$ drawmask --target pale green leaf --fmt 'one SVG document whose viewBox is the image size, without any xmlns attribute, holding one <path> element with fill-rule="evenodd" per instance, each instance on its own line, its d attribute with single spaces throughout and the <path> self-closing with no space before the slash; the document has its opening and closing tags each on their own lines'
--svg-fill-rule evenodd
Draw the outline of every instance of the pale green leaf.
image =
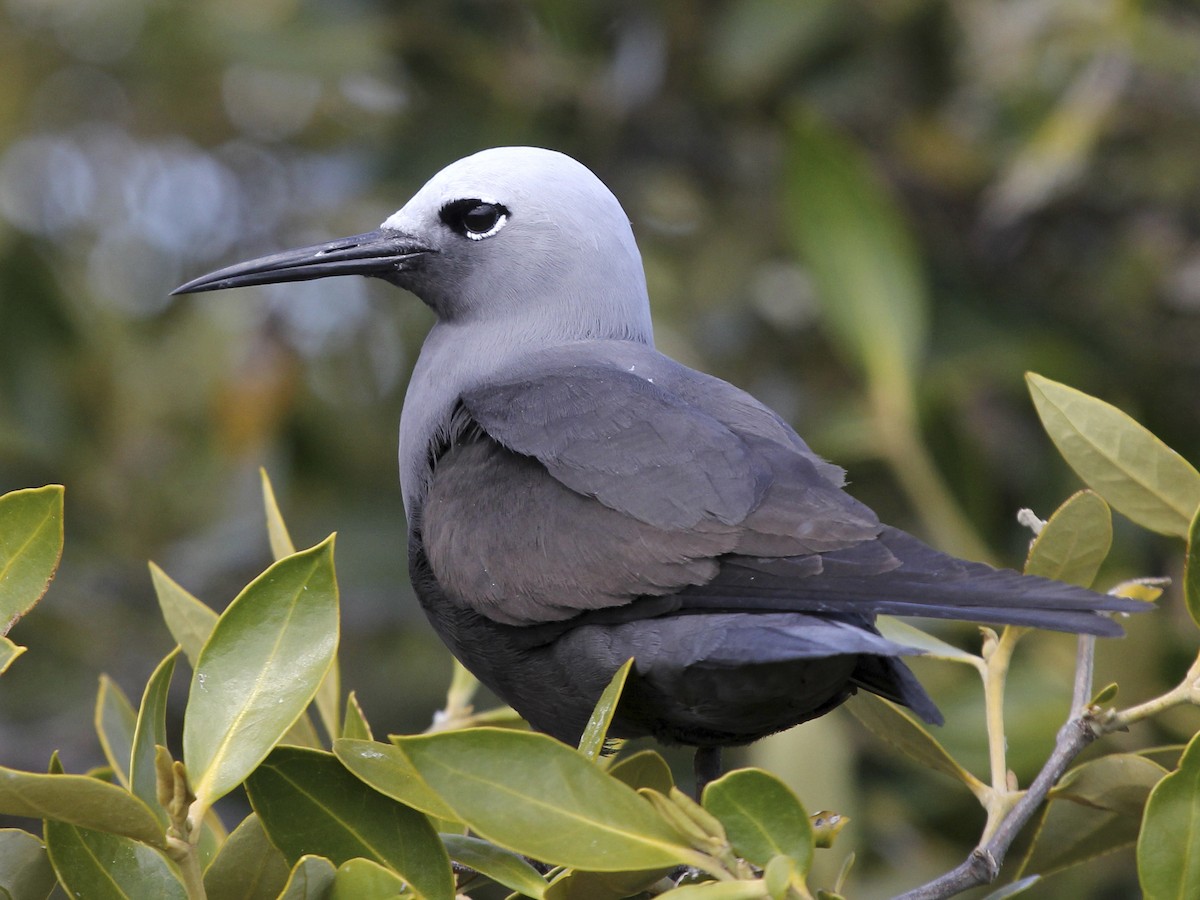
<svg viewBox="0 0 1200 900">
<path fill-rule="evenodd" d="M 61 821 L 47 820 L 44 824 L 44 833 L 48 854 L 59 879 L 69 896 L 91 900 L 187 900 L 186 892 L 175 871 L 163 855 L 152 847 L 126 837 L 91 830 Z"/>
<path fill-rule="evenodd" d="M 1176 771 L 1164 777 L 1150 793 L 1137 843 L 1137 865 L 1140 884 L 1145 900 L 1178 900 L 1200 896 L 1200 758 L 1200 734 L 1189 742 Z"/>
<path fill-rule="evenodd" d="M 1061 505 L 1044 524 L 1030 547 L 1024 569 L 1026 574 L 1045 577 L 1087 588 L 1091 586 L 1101 565 L 1107 557 L 1112 541 L 1111 514 L 1107 503 L 1097 494 L 1088 489 L 1076 493 Z"/>
<path fill-rule="evenodd" d="M 260 475 L 266 518 L 269 542 L 273 558 L 278 561 L 294 554 L 296 550 L 279 508 L 273 488 L 265 468 L 260 468 Z"/>
<path fill-rule="evenodd" d="M 124 787 L 129 788 L 129 764 L 135 731 L 137 715 L 125 694 L 107 675 L 101 675 L 94 713 L 94 724 L 104 756 L 118 781 Z"/>
<path fill-rule="evenodd" d="M 1200 626 L 1200 508 L 1189 526 L 1187 554 L 1183 582 L 1183 590 L 1186 606 L 1194 622 Z"/>
<path fill-rule="evenodd" d="M 846 357 L 857 364 L 875 386 L 889 396 L 895 393 L 911 396 L 915 372 L 923 356 L 926 342 L 929 299 L 910 226 L 863 151 L 812 112 L 793 119 L 787 146 L 785 181 L 785 217 L 797 251 L 813 280 L 826 329 Z"/>
<path fill-rule="evenodd" d="M 166 711 L 168 694 L 176 662 L 180 651 L 177 646 L 157 666 L 147 683 L 137 715 L 130 755 L 130 784 L 132 792 L 146 803 L 149 808 L 154 811 L 165 829 L 167 822 L 167 815 L 157 802 L 157 773 L 155 764 L 156 746 L 167 746 L 166 721 Z"/>
<path fill-rule="evenodd" d="M 406 885 L 402 879 L 379 864 L 367 859 L 351 859 L 339 866 L 329 896 L 329 900 L 389 900 L 399 895 Z M 427 896 L 419 891 L 415 891 L 417 898 L 423 898 Z M 446 895 L 448 900 L 453 895 Z"/>
<path fill-rule="evenodd" d="M 440 837 L 451 859 L 478 872 L 501 885 L 522 895 L 540 900 L 545 894 L 547 883 L 542 877 L 524 858 L 478 838 L 456 834 L 441 834 Z"/>
<path fill-rule="evenodd" d="M 761 880 L 736 880 L 684 885 L 660 895 L 671 900 L 755 900 L 768 897 L 765 883 Z"/>
<path fill-rule="evenodd" d="M 1041 880 L 1042 875 L 1031 875 L 1004 886 L 988 894 L 983 900 L 1007 900 L 1010 898 L 1026 892 Z"/>
<path fill-rule="evenodd" d="M 165 845 L 165 835 L 154 814 L 146 804 L 121 787 L 84 775 L 30 773 L 0 767 L 0 814 L 57 820 L 86 828 L 125 836 L 161 847 Z"/>
<path fill-rule="evenodd" d="M 672 773 L 665 759 L 656 751 L 647 749 L 638 752 L 616 762 L 608 771 L 609 775 L 635 789 L 648 788 L 668 796 L 674 784 Z"/>
<path fill-rule="evenodd" d="M 284 889 L 289 879 L 289 867 L 282 854 L 270 841 L 258 816 L 252 813 L 234 829 L 204 873 L 203 880 L 207 900 L 276 900 Z"/>
<path fill-rule="evenodd" d="M 63 504 L 64 488 L 60 485 L 49 485 L 41 488 L 18 490 L 0 496 L 0 636 L 6 635 L 14 623 L 34 606 L 46 592 L 60 561 L 63 544 Z"/>
<path fill-rule="evenodd" d="M 338 635 L 338 596 L 333 563 L 333 537 L 318 545 L 274 564 L 243 591 L 222 614 L 200 654 L 193 676 L 185 718 L 183 741 L 184 757 L 198 801 L 204 808 L 242 782 L 266 756 L 308 706 L 335 658 Z"/>
<path fill-rule="evenodd" d="M 355 740 L 371 741 L 373 737 L 372 732 L 354 691 L 351 691 L 347 697 L 345 717 L 341 732 L 342 737 Z"/>
<path fill-rule="evenodd" d="M 280 744 L 316 749 L 325 749 L 317 732 L 316 727 L 309 713 L 305 711 L 292 725 L 284 736 L 279 740 Z"/>
<path fill-rule="evenodd" d="M 218 614 L 179 585 L 151 561 L 149 567 L 152 581 L 164 620 L 175 642 L 180 646 L 193 669 L 196 665 L 200 652 L 215 626 L 218 619 Z"/>
<path fill-rule="evenodd" d="M 291 747 L 277 747 L 245 783 L 250 799 L 274 845 L 293 863 L 305 855 L 320 855 L 338 865 L 356 857 L 372 859 L 401 874 L 416 889 L 429 898 L 453 896 L 449 858 L 426 816 L 381 794 L 350 774 L 330 753 Z"/>
<path fill-rule="evenodd" d="M 980 657 L 958 648 L 901 620 L 885 615 L 880 615 L 876 621 L 876 626 L 884 637 L 896 643 L 922 651 L 924 655 L 939 659 L 967 664 L 979 669 L 984 663 Z"/>
<path fill-rule="evenodd" d="M 395 739 L 397 746 L 433 792 L 479 835 L 500 846 L 548 863 L 600 871 L 647 869 L 696 859 L 683 838 L 655 814 L 651 806 L 629 787 L 610 777 L 574 750 L 545 735 L 492 728 L 475 729 Z M 360 759 L 354 772 L 373 784 L 372 769 L 389 770 L 388 758 Z"/>
<path fill-rule="evenodd" d="M 579 745 L 579 752 L 591 760 L 597 760 L 602 752 L 609 728 L 616 711 L 625 683 L 634 661 L 631 657 L 615 672 L 596 704 L 582 735 Z"/>
<path fill-rule="evenodd" d="M 6 637 L 0 635 L 0 674 L 3 674 L 17 658 L 26 652 L 26 648 L 16 644 Z"/>
<path fill-rule="evenodd" d="M 336 871 L 331 862 L 323 857 L 312 855 L 304 855 L 293 866 L 288 882 L 277 900 L 326 900 L 334 882 Z"/>
<path fill-rule="evenodd" d="M 1087 394 L 1033 373 L 1026 373 L 1029 390 L 1044 427 L 1066 461 L 1085 482 L 1121 513 L 1147 529 L 1165 534 L 1186 537 L 1190 523 L 1200 507 L 1200 475 L 1193 466 L 1124 412 Z"/>
<path fill-rule="evenodd" d="M 853 716 L 879 738 L 923 766 L 943 773 L 961 782 L 979 798 L 989 790 L 981 781 L 961 766 L 922 725 L 887 701 L 867 692 L 860 692 L 845 706 Z"/>
<path fill-rule="evenodd" d="M 705 787 L 702 800 L 704 809 L 720 820 L 735 851 L 742 858 L 762 868 L 775 856 L 784 855 L 794 862 L 797 873 L 802 877 L 807 875 L 813 856 L 813 833 L 808 815 L 792 791 L 774 776 L 760 769 L 743 769 L 730 772 Z"/>
<path fill-rule="evenodd" d="M 56 883 L 56 877 L 42 841 L 33 835 L 21 829 L 0 829 L 0 890 L 5 891 L 12 900 L 45 900 Z"/>
</svg>

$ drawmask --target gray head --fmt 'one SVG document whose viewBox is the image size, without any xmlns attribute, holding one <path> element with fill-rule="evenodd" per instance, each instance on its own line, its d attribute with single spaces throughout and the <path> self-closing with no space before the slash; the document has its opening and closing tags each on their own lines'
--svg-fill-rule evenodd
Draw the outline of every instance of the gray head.
<svg viewBox="0 0 1200 900">
<path fill-rule="evenodd" d="M 257 259 L 208 274 L 175 290 L 180 293 L 353 274 L 379 277 L 411 291 L 432 308 L 441 322 L 497 328 L 536 343 L 599 338 L 651 341 L 650 315 L 641 260 L 628 219 L 615 197 L 589 169 L 561 153 L 537 148 L 514 147 L 485 150 L 453 163 L 438 173 L 377 231 Z"/>
</svg>

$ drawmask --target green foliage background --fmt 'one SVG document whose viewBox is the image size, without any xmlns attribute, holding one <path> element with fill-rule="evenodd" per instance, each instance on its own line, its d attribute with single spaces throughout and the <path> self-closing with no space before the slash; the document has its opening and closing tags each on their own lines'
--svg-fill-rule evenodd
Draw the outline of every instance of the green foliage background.
<svg viewBox="0 0 1200 900">
<path fill-rule="evenodd" d="M 421 305 L 385 286 L 350 280 L 172 301 L 166 293 L 188 277 L 242 257 L 374 227 L 441 165 L 482 146 L 524 142 L 559 148 L 589 164 L 626 204 L 646 260 L 661 349 L 749 389 L 788 417 L 819 451 L 850 468 L 854 492 L 892 522 L 949 543 L 977 543 L 952 517 L 960 513 L 995 559 L 1019 564 L 1027 537 L 1012 518 L 1019 505 L 1047 515 L 1079 484 L 1041 433 L 1020 373 L 1030 368 L 1121 406 L 1190 460 L 1200 459 L 1200 93 L 1200 18 L 1189 4 L 945 2 L 668 3 L 542 2 L 205 2 L 6 0 L 0 14 L 0 492 L 54 481 L 69 485 L 66 555 L 50 596 L 13 634 L 30 652 L 0 682 L 0 752 L 6 766 L 39 770 L 56 747 L 73 773 L 100 761 L 87 724 L 101 670 L 134 695 L 169 648 L 144 565 L 148 557 L 213 606 L 223 607 L 271 556 L 262 532 L 257 467 L 269 467 L 298 543 L 306 547 L 337 526 L 345 678 L 379 731 L 420 731 L 441 699 L 450 668 L 407 590 L 394 435 L 407 374 L 430 318 Z M 810 809 L 836 808 L 855 819 L 838 844 L 859 849 L 858 887 L 884 894 L 959 861 L 978 833 L 980 813 L 969 794 L 911 768 L 840 713 L 751 750 L 753 760 L 784 776 Z M 1011 762 L 1025 781 L 1045 755 L 1069 702 L 1070 638 L 1030 638 L 1009 686 Z M 1158 613 L 1131 624 L 1128 639 L 1100 647 L 1099 679 L 1120 681 L 1126 703 L 1173 685 L 1195 652 L 1186 613 L 1172 590 Z M 958 758 L 987 769 L 976 685 L 933 662 L 918 670 L 948 715 L 941 737 Z M 876 310 L 903 305 L 899 362 L 881 361 L 881 343 L 853 346 L 829 294 L 847 280 L 880 288 Z M 1097 584 L 1142 574 L 1180 574 L 1180 544 L 1150 536 L 1117 517 L 1114 553 Z M 1105 860 L 1030 893 L 1128 896 L 1133 869 L 1130 856 Z M 1119 738 L 1132 747 L 1183 740 L 1196 729 L 1196 711 L 1182 708 Z M 906 464 L 927 448 L 948 487 L 948 506 Z M 821 245 L 832 216 L 857 239 Z M 859 269 L 899 261 L 882 282 Z"/>
</svg>

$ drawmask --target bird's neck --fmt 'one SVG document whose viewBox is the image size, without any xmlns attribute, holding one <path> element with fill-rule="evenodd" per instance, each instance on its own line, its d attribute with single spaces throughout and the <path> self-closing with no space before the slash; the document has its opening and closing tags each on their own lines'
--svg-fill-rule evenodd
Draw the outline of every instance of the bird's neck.
<svg viewBox="0 0 1200 900">
<path fill-rule="evenodd" d="M 399 457 L 401 484 L 406 513 L 410 522 L 421 505 L 431 477 L 430 452 L 434 446 L 448 437 L 452 418 L 460 396 L 466 391 L 497 381 L 529 354 L 564 344 L 598 339 L 596 335 L 585 334 L 577 338 L 547 335 L 534 323 L 518 323 L 512 327 L 494 324 L 483 327 L 475 323 L 439 321 L 431 330 L 423 345 L 408 386 L 400 422 Z M 639 333 L 631 342 L 640 345 L 652 345 L 649 335 Z M 623 334 L 613 339 L 628 340 Z"/>
</svg>

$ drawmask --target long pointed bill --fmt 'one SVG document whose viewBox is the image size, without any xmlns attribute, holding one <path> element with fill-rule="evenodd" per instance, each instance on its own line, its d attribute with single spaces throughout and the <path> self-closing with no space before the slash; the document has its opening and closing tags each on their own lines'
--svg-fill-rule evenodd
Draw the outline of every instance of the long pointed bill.
<svg viewBox="0 0 1200 900">
<path fill-rule="evenodd" d="M 173 290 L 174 295 L 254 285 L 310 280 L 332 276 L 353 274 L 385 277 L 412 267 L 417 259 L 434 251 L 411 236 L 398 231 L 378 230 L 308 247 L 290 250 L 233 265 L 197 278 Z"/>
</svg>

